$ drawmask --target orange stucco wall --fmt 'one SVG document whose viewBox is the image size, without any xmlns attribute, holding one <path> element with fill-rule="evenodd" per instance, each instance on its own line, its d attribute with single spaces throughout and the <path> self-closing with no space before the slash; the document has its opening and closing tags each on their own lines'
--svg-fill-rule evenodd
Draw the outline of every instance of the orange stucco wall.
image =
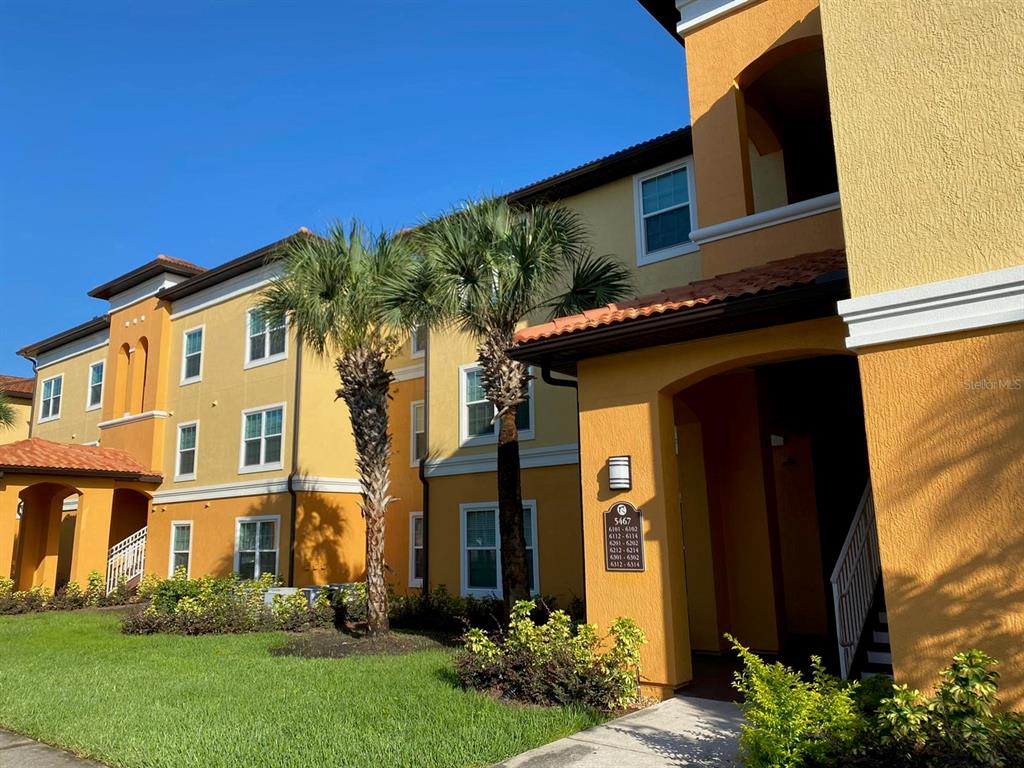
<svg viewBox="0 0 1024 768">
<path fill-rule="evenodd" d="M 689 607 L 683 541 L 678 464 L 674 448 L 674 395 L 708 377 L 746 365 L 845 351 L 845 326 L 834 317 L 583 361 L 579 364 L 581 444 L 581 465 L 588 619 L 606 627 L 617 615 L 634 617 L 648 634 L 649 644 L 643 649 L 643 675 L 650 692 L 665 695 L 692 678 L 690 658 Z M 646 531 L 646 570 L 642 573 L 607 572 L 604 568 L 602 514 L 614 501 L 629 500 L 644 511 Z M 623 454 L 632 456 L 633 490 L 622 493 L 608 491 L 606 457 Z M 709 614 L 706 580 L 709 544 L 705 549 L 703 612 Z M 763 633 L 770 648 L 771 632 L 752 619 L 752 631 Z M 730 508 L 740 510 L 742 499 L 736 498 Z M 774 616 L 774 608 L 762 612 L 768 617 Z M 742 487 L 732 492 L 743 495 Z"/>
<path fill-rule="evenodd" d="M 978 646 L 1001 660 L 1003 701 L 1017 708 L 1024 708 L 1024 469 L 1024 326 L 1016 325 L 997 332 L 950 336 L 922 344 L 909 344 L 863 351 L 860 358 L 871 465 L 896 678 L 923 689 L 934 685 L 936 672 L 959 650 Z"/>
</svg>

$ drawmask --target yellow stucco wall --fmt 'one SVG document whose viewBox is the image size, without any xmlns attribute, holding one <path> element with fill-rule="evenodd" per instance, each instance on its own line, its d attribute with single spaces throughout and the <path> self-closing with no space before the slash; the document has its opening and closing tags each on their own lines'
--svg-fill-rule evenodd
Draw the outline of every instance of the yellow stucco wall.
<svg viewBox="0 0 1024 768">
<path fill-rule="evenodd" d="M 643 677 L 651 693 L 669 695 L 674 687 L 691 679 L 689 618 L 682 522 L 679 510 L 680 480 L 674 446 L 674 395 L 684 388 L 716 374 L 746 365 L 845 351 L 845 325 L 837 318 L 828 318 L 581 361 L 579 368 L 580 392 L 581 465 L 588 620 L 607 626 L 616 616 L 629 615 L 648 633 L 649 642 L 643 651 Z M 642 574 L 605 571 L 602 514 L 616 501 L 629 500 L 644 511 L 646 531 L 646 569 Z M 613 493 L 607 487 L 606 457 L 624 454 L 632 456 L 633 490 Z M 706 581 L 709 575 L 704 554 L 702 598 L 704 617 L 709 613 Z M 706 632 L 697 642 L 710 642 Z"/>
<path fill-rule="evenodd" d="M 852 293 L 859 296 L 1023 264 L 1020 244 L 1024 239 L 1024 155 L 1021 132 L 1024 121 L 1024 102 L 1020 97 L 1024 68 L 1024 5 L 1013 2 L 937 2 L 921 0 L 893 3 L 822 0 L 821 7 L 835 144 L 849 253 Z"/>
<path fill-rule="evenodd" d="M 37 369 L 33 409 L 33 436 L 54 441 L 82 444 L 97 441 L 101 435 L 97 426 L 101 420 L 102 408 L 87 410 L 87 395 L 90 364 L 107 360 L 107 347 L 85 352 Z M 38 419 L 43 381 L 59 374 L 63 374 L 61 411 L 60 418 L 39 423 Z M 104 398 L 109 389 L 105 380 Z"/>
<path fill-rule="evenodd" d="M 976 646 L 1001 659 L 1002 697 L 1011 707 L 1024 708 L 1024 445 L 1024 326 L 1016 325 L 995 332 L 950 336 L 924 344 L 903 344 L 860 355 L 869 448 L 896 678 L 922 689 L 930 687 L 955 652 Z"/>
<path fill-rule="evenodd" d="M 8 402 L 14 414 L 15 420 L 14 425 L 8 429 L 0 428 L 0 444 L 10 443 L 28 438 L 33 415 L 33 402 L 29 399 L 9 398 Z"/>
</svg>

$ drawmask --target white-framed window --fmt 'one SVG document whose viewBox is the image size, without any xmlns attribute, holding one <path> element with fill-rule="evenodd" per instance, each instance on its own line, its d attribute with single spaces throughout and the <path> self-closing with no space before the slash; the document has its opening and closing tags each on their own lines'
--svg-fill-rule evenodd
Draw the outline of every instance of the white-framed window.
<svg viewBox="0 0 1024 768">
<path fill-rule="evenodd" d="M 501 545 L 498 518 L 498 507 L 497 502 L 460 504 L 461 593 L 465 595 L 502 597 L 502 579 L 500 549 Z M 539 594 L 539 563 L 537 541 L 537 510 L 535 500 L 523 501 L 524 531 L 526 539 L 527 568 L 530 594 Z"/>
<path fill-rule="evenodd" d="M 194 328 L 183 332 L 181 373 L 180 384 L 185 385 L 201 381 L 202 372 L 205 332 L 205 325 Z"/>
<path fill-rule="evenodd" d="M 104 361 L 99 361 L 89 365 L 89 383 L 87 393 L 87 397 L 86 410 L 94 410 L 101 407 L 103 398 L 104 376 L 105 365 Z"/>
<path fill-rule="evenodd" d="M 699 247 L 690 240 L 690 232 L 696 228 L 696 201 L 692 157 L 664 165 L 634 176 L 634 193 L 636 228 L 637 264 L 642 266 L 696 251 Z"/>
<path fill-rule="evenodd" d="M 194 480 L 196 476 L 197 453 L 198 447 L 198 433 L 199 425 L 198 421 L 179 424 L 177 428 L 177 445 L 175 475 L 175 481 L 185 481 Z"/>
<path fill-rule="evenodd" d="M 494 420 L 495 409 L 492 403 L 487 399 L 482 380 L 482 369 L 477 363 L 460 367 L 460 442 L 462 446 L 483 445 L 497 443 L 498 423 Z M 534 439 L 534 386 L 531 378 L 528 388 L 526 401 L 519 405 L 516 420 L 520 441 Z"/>
<path fill-rule="evenodd" d="M 255 579 L 266 573 L 278 575 L 278 565 L 280 516 L 236 517 L 236 539 L 234 563 L 234 569 L 242 579 Z"/>
<path fill-rule="evenodd" d="M 42 381 L 38 420 L 38 423 L 59 419 L 60 414 L 62 394 L 63 374 L 59 374 Z"/>
<path fill-rule="evenodd" d="M 428 330 L 427 326 L 423 325 L 417 325 L 412 329 L 410 342 L 411 348 L 411 357 L 422 357 L 426 350 Z"/>
<path fill-rule="evenodd" d="M 425 402 L 421 400 L 411 402 L 410 426 L 411 424 L 410 466 L 418 466 L 420 460 L 427 455 L 426 429 L 425 417 L 426 419 Z"/>
<path fill-rule="evenodd" d="M 175 571 L 180 567 L 185 567 L 186 575 L 190 575 L 190 557 L 192 546 L 192 521 L 171 521 L 170 547 L 168 573 L 169 577 L 173 576 Z"/>
<path fill-rule="evenodd" d="M 282 468 L 283 464 L 284 403 L 244 410 L 241 421 L 240 473 L 263 471 Z"/>
<path fill-rule="evenodd" d="M 409 554 L 409 586 L 422 588 L 424 583 L 425 559 L 424 517 L 422 512 L 411 512 L 410 517 Z"/>
<path fill-rule="evenodd" d="M 270 363 L 285 359 L 287 355 L 287 324 L 285 318 L 281 317 L 273 318 L 268 317 L 260 310 L 255 308 L 249 310 L 247 314 L 247 329 L 245 367 L 247 368 Z"/>
</svg>

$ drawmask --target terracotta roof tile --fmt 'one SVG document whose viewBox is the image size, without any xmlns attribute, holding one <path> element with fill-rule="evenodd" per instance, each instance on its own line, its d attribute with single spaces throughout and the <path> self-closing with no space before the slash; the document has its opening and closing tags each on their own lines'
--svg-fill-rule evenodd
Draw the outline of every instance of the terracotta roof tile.
<svg viewBox="0 0 1024 768">
<path fill-rule="evenodd" d="M 784 259 L 672 288 L 632 300 L 613 304 L 567 317 L 557 318 L 551 322 L 526 328 L 518 332 L 515 337 L 516 345 L 645 317 L 684 310 L 711 303 L 813 282 L 825 275 L 846 269 L 845 250 L 832 250 L 817 253 L 805 254 Z"/>
<path fill-rule="evenodd" d="M 206 268 L 191 262 L 164 254 L 158 254 L 155 259 L 161 262 L 194 270 L 198 273 L 205 272 Z"/>
<path fill-rule="evenodd" d="M 137 477 L 160 477 L 156 473 L 142 465 L 126 451 L 98 446 L 88 446 L 53 442 L 39 438 L 31 438 L 0 446 L 0 468 L 14 473 L 20 469 L 34 473 L 49 471 L 56 473 Z"/>
<path fill-rule="evenodd" d="M 31 396 L 34 391 L 34 378 L 5 375 L 0 375 L 0 391 L 15 397 L 22 396 Z"/>
</svg>

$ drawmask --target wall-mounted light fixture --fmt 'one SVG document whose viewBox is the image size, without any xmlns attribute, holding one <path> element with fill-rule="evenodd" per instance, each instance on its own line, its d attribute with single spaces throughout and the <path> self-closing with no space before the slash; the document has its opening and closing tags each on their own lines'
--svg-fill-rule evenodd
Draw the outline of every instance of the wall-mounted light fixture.
<svg viewBox="0 0 1024 768">
<path fill-rule="evenodd" d="M 630 456 L 626 455 L 620 456 L 612 456 L 607 459 L 609 486 L 610 490 L 631 490 L 631 461 Z"/>
</svg>

